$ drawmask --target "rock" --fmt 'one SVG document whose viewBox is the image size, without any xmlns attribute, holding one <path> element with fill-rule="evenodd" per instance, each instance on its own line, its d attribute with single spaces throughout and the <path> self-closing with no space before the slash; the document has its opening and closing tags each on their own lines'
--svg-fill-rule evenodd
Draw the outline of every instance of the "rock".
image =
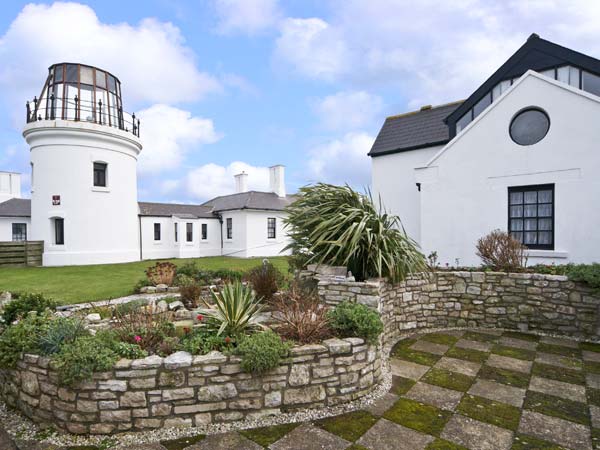
<svg viewBox="0 0 600 450">
<path fill-rule="evenodd" d="M 23 372 L 21 375 L 22 388 L 24 392 L 32 396 L 37 396 L 40 392 L 38 380 L 37 375 L 33 373 L 29 372 Z"/>
<path fill-rule="evenodd" d="M 142 392 L 127 392 L 122 395 L 120 401 L 120 407 L 146 407 L 146 399 L 145 392 L 141 391 Z"/>
<path fill-rule="evenodd" d="M 156 286 L 156 292 L 167 292 L 168 290 L 168 285 L 164 284 L 159 284 L 157 285 Z"/>
<path fill-rule="evenodd" d="M 156 293 L 156 287 L 152 286 L 147 286 L 145 292 L 146 293 Z"/>
<path fill-rule="evenodd" d="M 310 381 L 310 374 L 309 365 L 304 365 L 296 364 L 292 366 L 289 377 L 289 384 L 292 386 L 298 386 L 307 385 Z"/>
<path fill-rule="evenodd" d="M 177 311 L 185 308 L 184 304 L 180 301 L 176 301 L 171 303 L 168 305 L 169 310 L 173 311 Z"/>
<path fill-rule="evenodd" d="M 156 312 L 159 313 L 168 311 L 168 305 L 166 301 L 162 300 L 156 304 Z"/>
<path fill-rule="evenodd" d="M 323 343 L 329 350 L 332 355 L 339 354 L 350 353 L 353 345 L 349 342 L 335 338 L 334 338 L 323 341 Z"/>
<path fill-rule="evenodd" d="M 157 355 L 153 355 L 142 359 L 138 359 L 133 361 L 131 365 L 131 369 L 152 369 L 157 368 L 161 366 L 163 362 L 163 358 Z"/>
<path fill-rule="evenodd" d="M 100 314 L 98 313 L 91 313 L 86 316 L 86 320 L 89 322 L 94 323 L 100 322 L 102 319 Z"/>
<path fill-rule="evenodd" d="M 284 392 L 284 404 L 289 405 L 306 404 L 324 400 L 326 395 L 324 386 L 318 385 L 295 389 L 289 389 Z"/>
<path fill-rule="evenodd" d="M 226 383 L 221 385 L 213 385 L 200 388 L 198 392 L 198 400 L 207 402 L 212 401 L 217 401 L 231 398 L 236 397 L 238 393 L 236 388 L 233 383 Z"/>
<path fill-rule="evenodd" d="M 144 286 L 139 289 L 139 293 L 144 294 L 148 293 L 148 288 L 150 287 L 146 286 Z"/>
<path fill-rule="evenodd" d="M 180 351 L 175 353 L 174 353 L 164 359 L 164 364 L 166 369 L 177 369 L 191 366 L 192 360 L 192 356 L 189 352 Z"/>
</svg>

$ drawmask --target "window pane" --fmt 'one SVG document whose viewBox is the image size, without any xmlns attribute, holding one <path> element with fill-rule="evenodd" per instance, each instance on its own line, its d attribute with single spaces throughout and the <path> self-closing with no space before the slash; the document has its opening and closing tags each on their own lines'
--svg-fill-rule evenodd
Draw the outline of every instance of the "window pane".
<svg viewBox="0 0 600 450">
<path fill-rule="evenodd" d="M 569 75 L 570 71 L 569 70 L 569 66 L 564 66 L 557 69 L 557 80 L 564 83 L 569 84 Z"/>
<path fill-rule="evenodd" d="M 528 191 L 524 193 L 524 202 L 527 204 L 537 203 L 537 191 Z"/>
<path fill-rule="evenodd" d="M 555 78 L 555 73 L 554 69 L 550 69 L 546 70 L 539 72 L 540 74 L 553 79 Z"/>
<path fill-rule="evenodd" d="M 595 95 L 600 95 L 600 77 L 585 71 L 583 71 L 582 76 L 583 90 L 591 93 Z"/>
<path fill-rule="evenodd" d="M 541 203 L 551 203 L 552 201 L 552 191 L 550 190 L 545 190 L 541 191 L 538 191 L 538 202 Z"/>
<path fill-rule="evenodd" d="M 61 218 L 56 218 L 55 220 L 54 218 L 55 232 L 55 244 L 58 245 L 64 245 L 64 220 Z"/>
<path fill-rule="evenodd" d="M 510 209 L 510 217 L 523 217 L 523 206 L 511 206 Z"/>
<path fill-rule="evenodd" d="M 580 69 L 573 67 L 569 67 L 569 84 L 574 87 L 579 88 L 580 88 Z"/>
<path fill-rule="evenodd" d="M 81 66 L 80 71 L 80 82 L 84 84 L 94 85 L 93 74 L 93 70 L 91 67 Z"/>
<path fill-rule="evenodd" d="M 537 232 L 526 232 L 524 235 L 524 244 L 526 245 L 530 244 L 529 245 L 533 244 L 533 245 L 537 244 Z"/>
<path fill-rule="evenodd" d="M 509 129 L 511 139 L 519 145 L 526 146 L 536 144 L 544 138 L 548 132 L 550 124 L 548 116 L 540 110 L 535 108 L 529 108 L 518 113 L 511 122 Z"/>
<path fill-rule="evenodd" d="M 474 117 L 476 117 L 488 107 L 491 103 L 491 97 L 489 93 L 488 92 L 473 108 L 473 113 Z"/>
<path fill-rule="evenodd" d="M 154 240 L 156 241 L 160 241 L 161 239 L 161 227 L 160 223 L 155 223 L 154 226 Z"/>
<path fill-rule="evenodd" d="M 193 240 L 193 224 L 191 223 L 186 223 L 186 238 L 187 242 L 192 242 Z"/>
<path fill-rule="evenodd" d="M 535 205 L 526 205 L 524 209 L 524 216 L 527 217 L 536 217 L 537 215 L 537 206 Z"/>
<path fill-rule="evenodd" d="M 67 64 L 66 69 L 66 81 L 69 82 L 77 83 L 78 81 L 78 76 L 77 65 L 71 64 Z"/>
<path fill-rule="evenodd" d="M 512 232 L 511 234 L 513 238 L 522 243 L 523 241 L 523 233 L 521 232 Z"/>
<path fill-rule="evenodd" d="M 96 70 L 96 85 L 97 87 L 106 88 L 106 77 L 105 72 L 98 70 Z"/>
<path fill-rule="evenodd" d="M 552 219 L 548 218 L 544 219 L 539 219 L 538 222 L 538 229 L 541 230 L 547 231 L 552 230 Z"/>
<path fill-rule="evenodd" d="M 464 129 L 472 120 L 471 117 L 471 110 L 469 110 L 466 114 L 457 121 L 456 128 L 457 133 Z"/>
<path fill-rule="evenodd" d="M 541 245 L 551 245 L 552 243 L 552 234 L 553 233 L 545 231 L 547 232 L 539 232 L 538 235 L 538 244 Z"/>
<path fill-rule="evenodd" d="M 523 192 L 511 192 L 510 197 L 510 203 L 514 205 L 515 204 L 522 204 L 523 202 Z"/>
<path fill-rule="evenodd" d="M 526 219 L 524 222 L 526 232 L 527 231 L 532 231 L 537 229 L 537 219 Z"/>
<path fill-rule="evenodd" d="M 59 82 L 63 81 L 63 65 L 58 65 L 60 66 L 55 67 L 54 74 L 54 80 L 55 82 Z"/>
<path fill-rule="evenodd" d="M 108 90 L 111 92 L 116 93 L 116 83 L 115 79 L 112 75 L 108 75 Z"/>
<path fill-rule="evenodd" d="M 522 231 L 523 229 L 523 220 L 516 219 L 512 219 L 511 222 L 511 231 Z"/>
<path fill-rule="evenodd" d="M 538 206 L 538 216 L 541 217 L 551 217 L 552 215 L 552 204 L 542 204 Z"/>
</svg>

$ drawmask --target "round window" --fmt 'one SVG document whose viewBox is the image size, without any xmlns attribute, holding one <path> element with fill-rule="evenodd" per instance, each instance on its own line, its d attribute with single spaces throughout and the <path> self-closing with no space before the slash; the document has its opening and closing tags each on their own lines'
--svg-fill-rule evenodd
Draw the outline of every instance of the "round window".
<svg viewBox="0 0 600 450">
<path fill-rule="evenodd" d="M 543 139 L 549 130 L 550 122 L 548 115 L 540 109 L 534 108 L 529 108 L 519 112 L 513 119 L 510 125 L 510 135 L 512 140 L 517 144 L 525 146 L 535 144 Z"/>
</svg>

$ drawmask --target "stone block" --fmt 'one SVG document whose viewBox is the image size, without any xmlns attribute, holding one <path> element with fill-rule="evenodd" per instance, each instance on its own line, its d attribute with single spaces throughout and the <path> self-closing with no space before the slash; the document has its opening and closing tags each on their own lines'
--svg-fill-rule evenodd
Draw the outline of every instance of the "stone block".
<svg viewBox="0 0 600 450">
<path fill-rule="evenodd" d="M 312 403 L 324 400 L 326 396 L 325 389 L 323 386 L 319 385 L 320 386 L 310 386 L 302 388 L 290 389 L 284 391 L 284 405 L 294 405 Z"/>
<path fill-rule="evenodd" d="M 142 407 L 146 406 L 147 400 L 146 402 L 146 397 L 145 392 L 141 391 L 130 391 L 132 392 L 127 392 L 122 395 L 120 399 L 120 407 Z"/>
<path fill-rule="evenodd" d="M 198 393 L 198 400 L 208 402 L 220 401 L 221 400 L 230 399 L 238 395 L 237 389 L 233 383 L 226 383 L 219 385 L 214 385 L 206 386 L 199 388 Z"/>
<path fill-rule="evenodd" d="M 161 367 L 163 363 L 163 358 L 157 355 L 153 355 L 145 358 L 132 361 L 131 366 L 132 369 L 155 369 Z"/>
<path fill-rule="evenodd" d="M 323 344 L 328 348 L 329 352 L 333 355 L 341 354 L 350 353 L 352 349 L 351 343 L 337 338 L 333 338 L 324 341 Z"/>
<path fill-rule="evenodd" d="M 194 396 L 194 388 L 181 388 L 179 389 L 167 389 L 162 391 L 162 397 L 163 401 L 179 400 L 193 398 Z"/>
<path fill-rule="evenodd" d="M 113 411 L 100 411 L 100 420 L 103 422 L 129 422 L 131 419 L 131 410 L 115 410 Z"/>
<path fill-rule="evenodd" d="M 177 369 L 186 367 L 190 367 L 192 363 L 192 356 L 189 352 L 180 351 L 170 355 L 164 359 L 164 365 L 166 369 Z"/>
</svg>

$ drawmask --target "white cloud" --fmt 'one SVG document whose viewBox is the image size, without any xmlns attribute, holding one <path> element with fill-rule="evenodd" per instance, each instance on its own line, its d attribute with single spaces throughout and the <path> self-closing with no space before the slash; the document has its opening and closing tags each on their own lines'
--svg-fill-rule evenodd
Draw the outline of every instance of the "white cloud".
<svg viewBox="0 0 600 450">
<path fill-rule="evenodd" d="M 383 108 L 383 101 L 379 96 L 370 94 L 365 91 L 343 91 L 317 100 L 313 102 L 313 108 L 319 119 L 321 124 L 326 128 L 332 130 L 344 130 L 359 129 L 371 124 L 376 120 L 380 120 L 380 114 Z"/>
<path fill-rule="evenodd" d="M 83 4 L 58 2 L 51 5 L 35 4 L 26 5 L 0 39 L 0 88 L 9 95 L 13 105 L 21 105 L 40 91 L 43 85 L 49 65 L 64 61 L 72 61 L 101 67 L 117 76 L 122 82 L 125 109 L 139 106 L 144 104 L 195 101 L 212 92 L 219 92 L 222 88 L 218 80 L 198 68 L 194 52 L 187 45 L 179 29 L 171 23 L 149 18 L 141 20 L 138 24 L 118 23 L 110 24 L 101 22 L 92 8 Z M 22 118 L 21 109 L 18 118 Z"/>
<path fill-rule="evenodd" d="M 211 199 L 218 196 L 231 194 L 235 192 L 235 188 L 234 175 L 244 172 L 248 173 L 248 190 L 269 191 L 269 167 L 254 166 L 240 161 L 236 161 L 226 166 L 217 165 L 212 163 L 201 166 L 194 169 L 189 172 L 186 178 L 186 186 L 188 194 L 194 198 L 203 201 Z"/>
<path fill-rule="evenodd" d="M 342 138 L 333 140 L 310 150 L 308 164 L 309 172 L 314 179 L 310 181 L 328 182 L 335 184 L 347 184 L 360 188 L 370 185 L 370 171 L 371 163 L 367 155 L 374 141 L 374 137 L 364 132 L 352 132 L 345 134 Z"/>
<path fill-rule="evenodd" d="M 282 16 L 277 0 L 215 0 L 215 7 L 218 18 L 217 31 L 223 34 L 231 34 L 240 33 L 252 35 L 262 32 L 272 27 L 279 21 Z"/>
<path fill-rule="evenodd" d="M 180 166 L 186 154 L 191 148 L 206 144 L 214 143 L 220 139 L 221 135 L 215 131 L 213 120 L 193 116 L 190 112 L 166 105 L 156 104 L 147 109 L 139 111 L 139 115 L 141 122 L 141 136 L 144 147 L 140 155 L 138 167 L 141 173 L 155 173 L 176 168 Z"/>
</svg>

